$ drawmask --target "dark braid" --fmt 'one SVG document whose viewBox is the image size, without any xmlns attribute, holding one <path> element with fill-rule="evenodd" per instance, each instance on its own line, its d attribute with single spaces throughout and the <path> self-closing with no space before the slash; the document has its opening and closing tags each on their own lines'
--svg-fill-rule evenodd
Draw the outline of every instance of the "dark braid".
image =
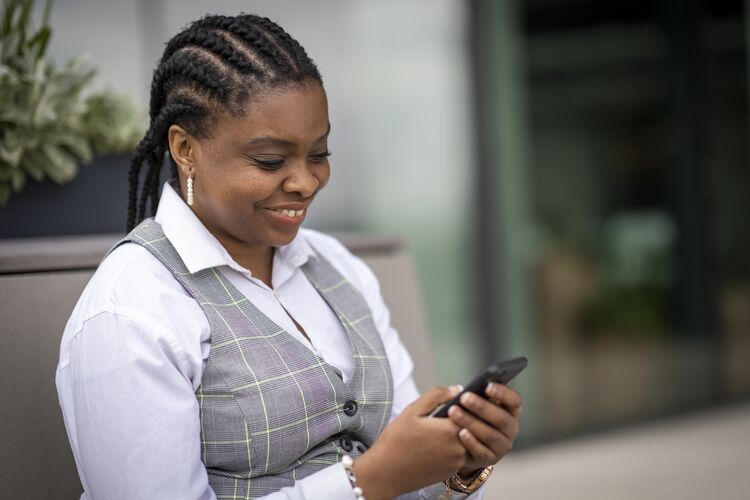
<svg viewBox="0 0 750 500">
<path fill-rule="evenodd" d="M 155 169 L 154 173 L 154 177 L 151 184 L 151 189 L 149 194 L 149 198 L 151 207 L 151 214 L 155 215 L 158 206 L 159 192 L 159 188 L 161 184 L 161 163 L 158 168 Z M 160 157 L 161 161 L 163 161 L 163 153 Z"/>
<path fill-rule="evenodd" d="M 149 165 L 144 182 L 144 193 L 139 201 L 137 214 L 139 219 L 145 218 L 147 201 L 149 201 L 151 193 L 153 190 L 153 184 L 155 172 L 160 169 L 159 160 L 156 154 L 152 154 L 147 158 L 147 162 Z"/>
<path fill-rule="evenodd" d="M 267 32 L 270 33 L 275 37 L 283 41 L 285 46 L 289 48 L 288 53 L 296 57 L 296 63 L 303 66 L 309 62 L 310 60 L 306 52 L 302 46 L 286 32 L 282 28 L 266 17 L 258 19 L 257 23 Z"/>
<path fill-rule="evenodd" d="M 289 64 L 289 61 L 265 34 L 254 25 L 239 19 L 226 18 L 215 21 L 214 27 L 228 32 L 237 37 L 250 43 L 261 55 L 265 56 L 264 59 L 273 61 L 275 67 L 282 68 L 284 73 L 296 71 L 294 66 Z M 261 20 L 256 16 L 247 16 L 257 20 Z"/>
<path fill-rule="evenodd" d="M 189 45 L 194 45 L 208 50 L 223 60 L 229 63 L 243 74 L 258 72 L 258 68 L 254 67 L 239 51 L 235 46 L 225 40 L 219 33 L 212 31 L 198 31 L 194 29 L 183 33 L 174 38 L 179 38 L 173 46 L 171 52 L 169 46 L 162 59 L 168 61 L 176 50 Z"/>
<path fill-rule="evenodd" d="M 159 197 L 163 160 L 168 151 L 168 129 L 176 123 L 198 139 L 209 136 L 211 122 L 222 112 L 238 113 L 252 96 L 267 88 L 303 82 L 308 78 L 322 84 L 322 80 L 316 66 L 299 43 L 280 27 L 267 18 L 246 14 L 236 16 L 211 15 L 194 22 L 168 42 L 152 79 L 149 107 L 150 127 L 136 148 L 130 166 L 127 224 L 128 232 L 147 216 L 146 211 L 155 214 Z M 170 155 L 173 176 L 177 177 L 177 165 Z M 144 162 L 148 167 L 142 176 Z"/>
<path fill-rule="evenodd" d="M 197 83 L 208 92 L 217 97 L 222 103 L 226 103 L 228 95 L 227 84 L 220 79 L 212 78 L 210 73 L 204 70 L 202 66 L 206 64 L 205 57 L 191 50 L 185 50 L 169 59 L 156 70 L 153 79 L 150 107 L 150 114 L 152 121 L 161 108 L 165 97 L 165 87 L 171 79 L 181 78 L 186 81 L 192 81 Z"/>
<path fill-rule="evenodd" d="M 142 164 L 151 147 L 150 142 L 150 138 L 147 134 L 138 144 L 131 162 L 129 173 L 128 213 L 127 218 L 127 231 L 129 231 L 134 227 L 136 219 L 140 220 L 135 212 L 136 208 L 139 181 L 139 177 Z"/>
<path fill-rule="evenodd" d="M 223 31 L 227 31 L 233 34 L 237 37 L 247 42 L 251 42 L 259 36 L 263 37 L 268 41 L 273 41 L 264 36 L 262 23 L 268 19 L 253 15 L 242 15 L 234 17 L 224 16 L 211 16 L 205 19 L 204 27 L 212 28 Z M 279 55 L 275 49 L 259 46 L 259 48 L 264 55 L 271 59 L 274 59 Z M 279 27 L 279 31 L 286 33 Z"/>
</svg>

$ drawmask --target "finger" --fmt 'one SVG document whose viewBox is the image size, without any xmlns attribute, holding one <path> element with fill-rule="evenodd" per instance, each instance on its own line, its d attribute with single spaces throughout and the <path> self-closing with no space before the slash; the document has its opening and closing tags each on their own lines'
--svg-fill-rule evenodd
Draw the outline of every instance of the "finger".
<svg viewBox="0 0 750 500">
<path fill-rule="evenodd" d="M 522 409 L 522 398 L 518 392 L 507 386 L 495 383 L 489 383 L 485 391 L 485 392 L 491 400 L 506 408 L 513 416 L 520 416 Z"/>
<path fill-rule="evenodd" d="M 461 398 L 460 402 L 463 407 L 474 415 L 502 433 L 508 438 L 514 440 L 518 432 L 518 417 L 511 415 L 509 411 L 502 406 L 498 406 L 494 403 L 476 395 L 469 393 L 465 393 Z"/>
<path fill-rule="evenodd" d="M 501 458 L 496 453 L 481 442 L 469 430 L 464 428 L 459 433 L 459 438 L 466 449 L 471 458 L 484 466 L 494 464 Z"/>
<path fill-rule="evenodd" d="M 505 454 L 510 448 L 512 439 L 505 435 L 497 429 L 493 427 L 486 422 L 457 406 L 453 406 L 449 411 L 449 418 L 455 422 L 455 424 L 470 431 L 473 436 L 486 447 L 490 449 L 498 458 Z"/>
<path fill-rule="evenodd" d="M 420 416 L 428 415 L 439 405 L 448 401 L 460 393 L 461 386 L 456 385 L 448 387 L 433 387 L 427 391 L 419 398 L 410 405 L 406 407 L 402 413 Z"/>
</svg>

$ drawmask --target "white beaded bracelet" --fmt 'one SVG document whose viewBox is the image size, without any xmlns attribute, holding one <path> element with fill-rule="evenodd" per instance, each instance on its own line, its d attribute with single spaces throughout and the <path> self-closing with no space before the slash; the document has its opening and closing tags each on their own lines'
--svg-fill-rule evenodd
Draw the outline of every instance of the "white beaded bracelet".
<svg viewBox="0 0 750 500">
<path fill-rule="evenodd" d="M 357 485 L 357 479 L 355 474 L 353 470 L 353 459 L 348 454 L 344 454 L 341 461 L 345 469 L 348 478 L 353 489 L 356 500 L 365 500 L 362 489 Z"/>
</svg>

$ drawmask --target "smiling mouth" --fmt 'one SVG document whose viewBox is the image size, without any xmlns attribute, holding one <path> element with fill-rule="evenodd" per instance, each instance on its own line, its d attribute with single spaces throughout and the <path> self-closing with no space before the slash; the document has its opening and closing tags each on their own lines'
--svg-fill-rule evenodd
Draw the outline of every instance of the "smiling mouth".
<svg viewBox="0 0 750 500">
<path fill-rule="evenodd" d="M 297 210 L 289 209 L 276 209 L 266 208 L 266 209 L 278 223 L 285 225 L 293 225 L 295 226 L 299 224 L 305 219 L 306 209 Z"/>
<path fill-rule="evenodd" d="M 270 211 L 274 213 L 283 215 L 287 217 L 293 218 L 302 216 L 305 212 L 305 210 L 298 210 L 278 209 L 267 209 Z"/>
</svg>

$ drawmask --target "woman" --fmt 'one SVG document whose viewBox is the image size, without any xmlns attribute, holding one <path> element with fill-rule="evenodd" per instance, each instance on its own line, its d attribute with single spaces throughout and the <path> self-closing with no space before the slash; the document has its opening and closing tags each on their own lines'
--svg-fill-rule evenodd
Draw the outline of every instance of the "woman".
<svg viewBox="0 0 750 500">
<path fill-rule="evenodd" d="M 446 420 L 426 416 L 438 405 L 454 396 L 458 388 L 435 388 L 419 397 L 411 375 L 412 361 L 392 328 L 373 273 L 333 238 L 300 227 L 311 203 L 329 179 L 327 138 L 330 132 L 326 97 L 318 69 L 299 44 L 269 19 L 245 14 L 237 17 L 206 16 L 169 40 L 151 86 L 150 127 L 134 154 L 130 175 L 129 234 L 111 250 L 87 286 L 68 323 L 62 342 L 57 384 L 68 433 L 85 492 L 82 498 L 369 498 L 434 498 L 453 491 L 455 499 L 474 494 L 517 436 L 521 397 L 509 387 L 492 386 L 486 397 L 463 402 L 469 413 L 454 406 Z M 163 156 L 169 156 L 174 177 L 159 190 Z"/>
</svg>

